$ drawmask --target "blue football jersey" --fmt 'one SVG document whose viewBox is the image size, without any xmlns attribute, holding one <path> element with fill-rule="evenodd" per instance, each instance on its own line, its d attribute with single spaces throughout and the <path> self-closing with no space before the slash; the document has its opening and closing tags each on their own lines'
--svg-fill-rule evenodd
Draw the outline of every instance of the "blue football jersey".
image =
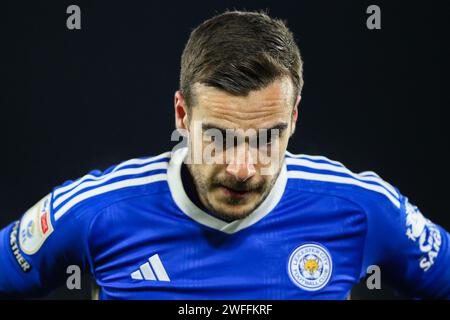
<svg viewBox="0 0 450 320">
<path fill-rule="evenodd" d="M 187 196 L 180 173 L 187 149 L 180 149 L 154 157 L 133 159 L 112 167 L 103 172 L 93 171 L 77 180 L 67 182 L 55 188 L 17 221 L 0 231 L 0 297 L 31 297 L 44 295 L 67 280 L 69 267 L 75 265 L 92 274 L 100 290 L 99 299 L 346 299 L 354 285 L 367 275 L 367 270 L 379 270 L 382 280 L 412 297 L 423 298 L 450 298 L 450 262 L 449 233 L 423 216 L 419 209 L 397 190 L 373 172 L 353 173 L 340 163 L 318 156 L 286 154 L 281 172 L 267 198 L 246 218 L 229 222 L 219 219 L 200 208 Z"/>
</svg>

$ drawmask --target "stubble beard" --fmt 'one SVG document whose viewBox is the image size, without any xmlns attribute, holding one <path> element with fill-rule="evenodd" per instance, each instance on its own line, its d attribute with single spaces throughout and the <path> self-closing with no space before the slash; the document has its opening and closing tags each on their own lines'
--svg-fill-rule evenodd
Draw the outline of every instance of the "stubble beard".
<svg viewBox="0 0 450 320">
<path fill-rule="evenodd" d="M 201 174 L 195 175 L 195 171 L 191 166 L 187 164 L 188 170 L 192 177 L 198 197 L 202 203 L 208 210 L 211 214 L 220 219 L 227 222 L 231 222 L 237 220 L 243 219 L 247 217 L 252 214 L 252 212 L 260 206 L 268 196 L 273 188 L 278 178 L 281 171 L 281 166 L 278 171 L 267 187 L 263 187 L 261 191 L 262 196 L 260 196 L 259 201 L 255 201 L 251 208 L 239 213 L 231 213 L 216 207 L 212 204 L 208 196 L 209 190 L 208 185 L 209 185 Z M 239 201 L 233 201 L 231 198 L 227 205 L 233 205 L 234 203 L 239 206 Z"/>
</svg>

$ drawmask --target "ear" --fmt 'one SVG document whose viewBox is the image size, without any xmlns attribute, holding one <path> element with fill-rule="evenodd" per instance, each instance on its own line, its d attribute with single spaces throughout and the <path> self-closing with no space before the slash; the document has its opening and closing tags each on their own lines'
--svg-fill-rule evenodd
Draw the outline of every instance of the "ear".
<svg viewBox="0 0 450 320">
<path fill-rule="evenodd" d="M 187 107 L 184 96 L 180 90 L 176 91 L 174 96 L 175 118 L 176 128 L 179 129 L 183 129 L 188 130 L 188 116 Z"/>
<path fill-rule="evenodd" d="M 298 95 L 294 106 L 293 108 L 292 115 L 291 132 L 291 136 L 294 134 L 296 126 L 296 124 L 298 117 L 298 107 L 302 96 Z"/>
</svg>

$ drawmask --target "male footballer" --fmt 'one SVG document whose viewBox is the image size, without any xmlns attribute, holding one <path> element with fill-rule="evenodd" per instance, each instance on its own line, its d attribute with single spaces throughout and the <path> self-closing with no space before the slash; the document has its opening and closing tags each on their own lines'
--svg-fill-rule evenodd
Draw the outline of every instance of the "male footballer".
<svg viewBox="0 0 450 320">
<path fill-rule="evenodd" d="M 450 262 L 449 233 L 429 220 L 397 189 L 372 172 L 353 173 L 340 163 L 321 156 L 295 155 L 286 150 L 295 129 L 303 82 L 301 56 L 292 34 L 283 22 L 262 13 L 233 11 L 218 15 L 202 23 L 191 34 L 182 54 L 179 92 L 175 92 L 174 107 L 177 132 L 188 143 L 158 156 L 131 159 L 102 171 L 95 170 L 74 181 L 68 181 L 54 189 L 20 218 L 0 231 L 0 297 L 5 298 L 23 298 L 43 296 L 66 281 L 68 266 L 75 265 L 92 274 L 99 288 L 99 299 L 346 299 L 355 284 L 359 283 L 372 265 L 379 268 L 383 281 L 412 298 L 450 299 Z"/>
</svg>

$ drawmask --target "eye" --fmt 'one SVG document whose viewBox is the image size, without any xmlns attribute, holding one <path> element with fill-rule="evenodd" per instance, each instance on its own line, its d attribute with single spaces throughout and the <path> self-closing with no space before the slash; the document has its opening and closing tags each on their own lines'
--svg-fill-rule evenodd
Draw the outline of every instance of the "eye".
<svg viewBox="0 0 450 320">
<path fill-rule="evenodd" d="M 214 143 L 221 143 L 223 140 L 223 134 L 220 130 L 213 128 L 205 131 L 203 137 L 204 141 L 210 141 Z"/>
<path fill-rule="evenodd" d="M 224 147 L 225 145 L 225 139 L 224 141 L 223 137 L 215 135 L 210 135 L 209 137 L 210 141 L 216 145 L 216 147 Z"/>
<path fill-rule="evenodd" d="M 266 148 L 271 145 L 279 138 L 279 134 L 275 132 L 272 132 L 275 130 L 269 130 L 264 133 L 259 135 L 258 138 L 258 148 Z"/>
</svg>

